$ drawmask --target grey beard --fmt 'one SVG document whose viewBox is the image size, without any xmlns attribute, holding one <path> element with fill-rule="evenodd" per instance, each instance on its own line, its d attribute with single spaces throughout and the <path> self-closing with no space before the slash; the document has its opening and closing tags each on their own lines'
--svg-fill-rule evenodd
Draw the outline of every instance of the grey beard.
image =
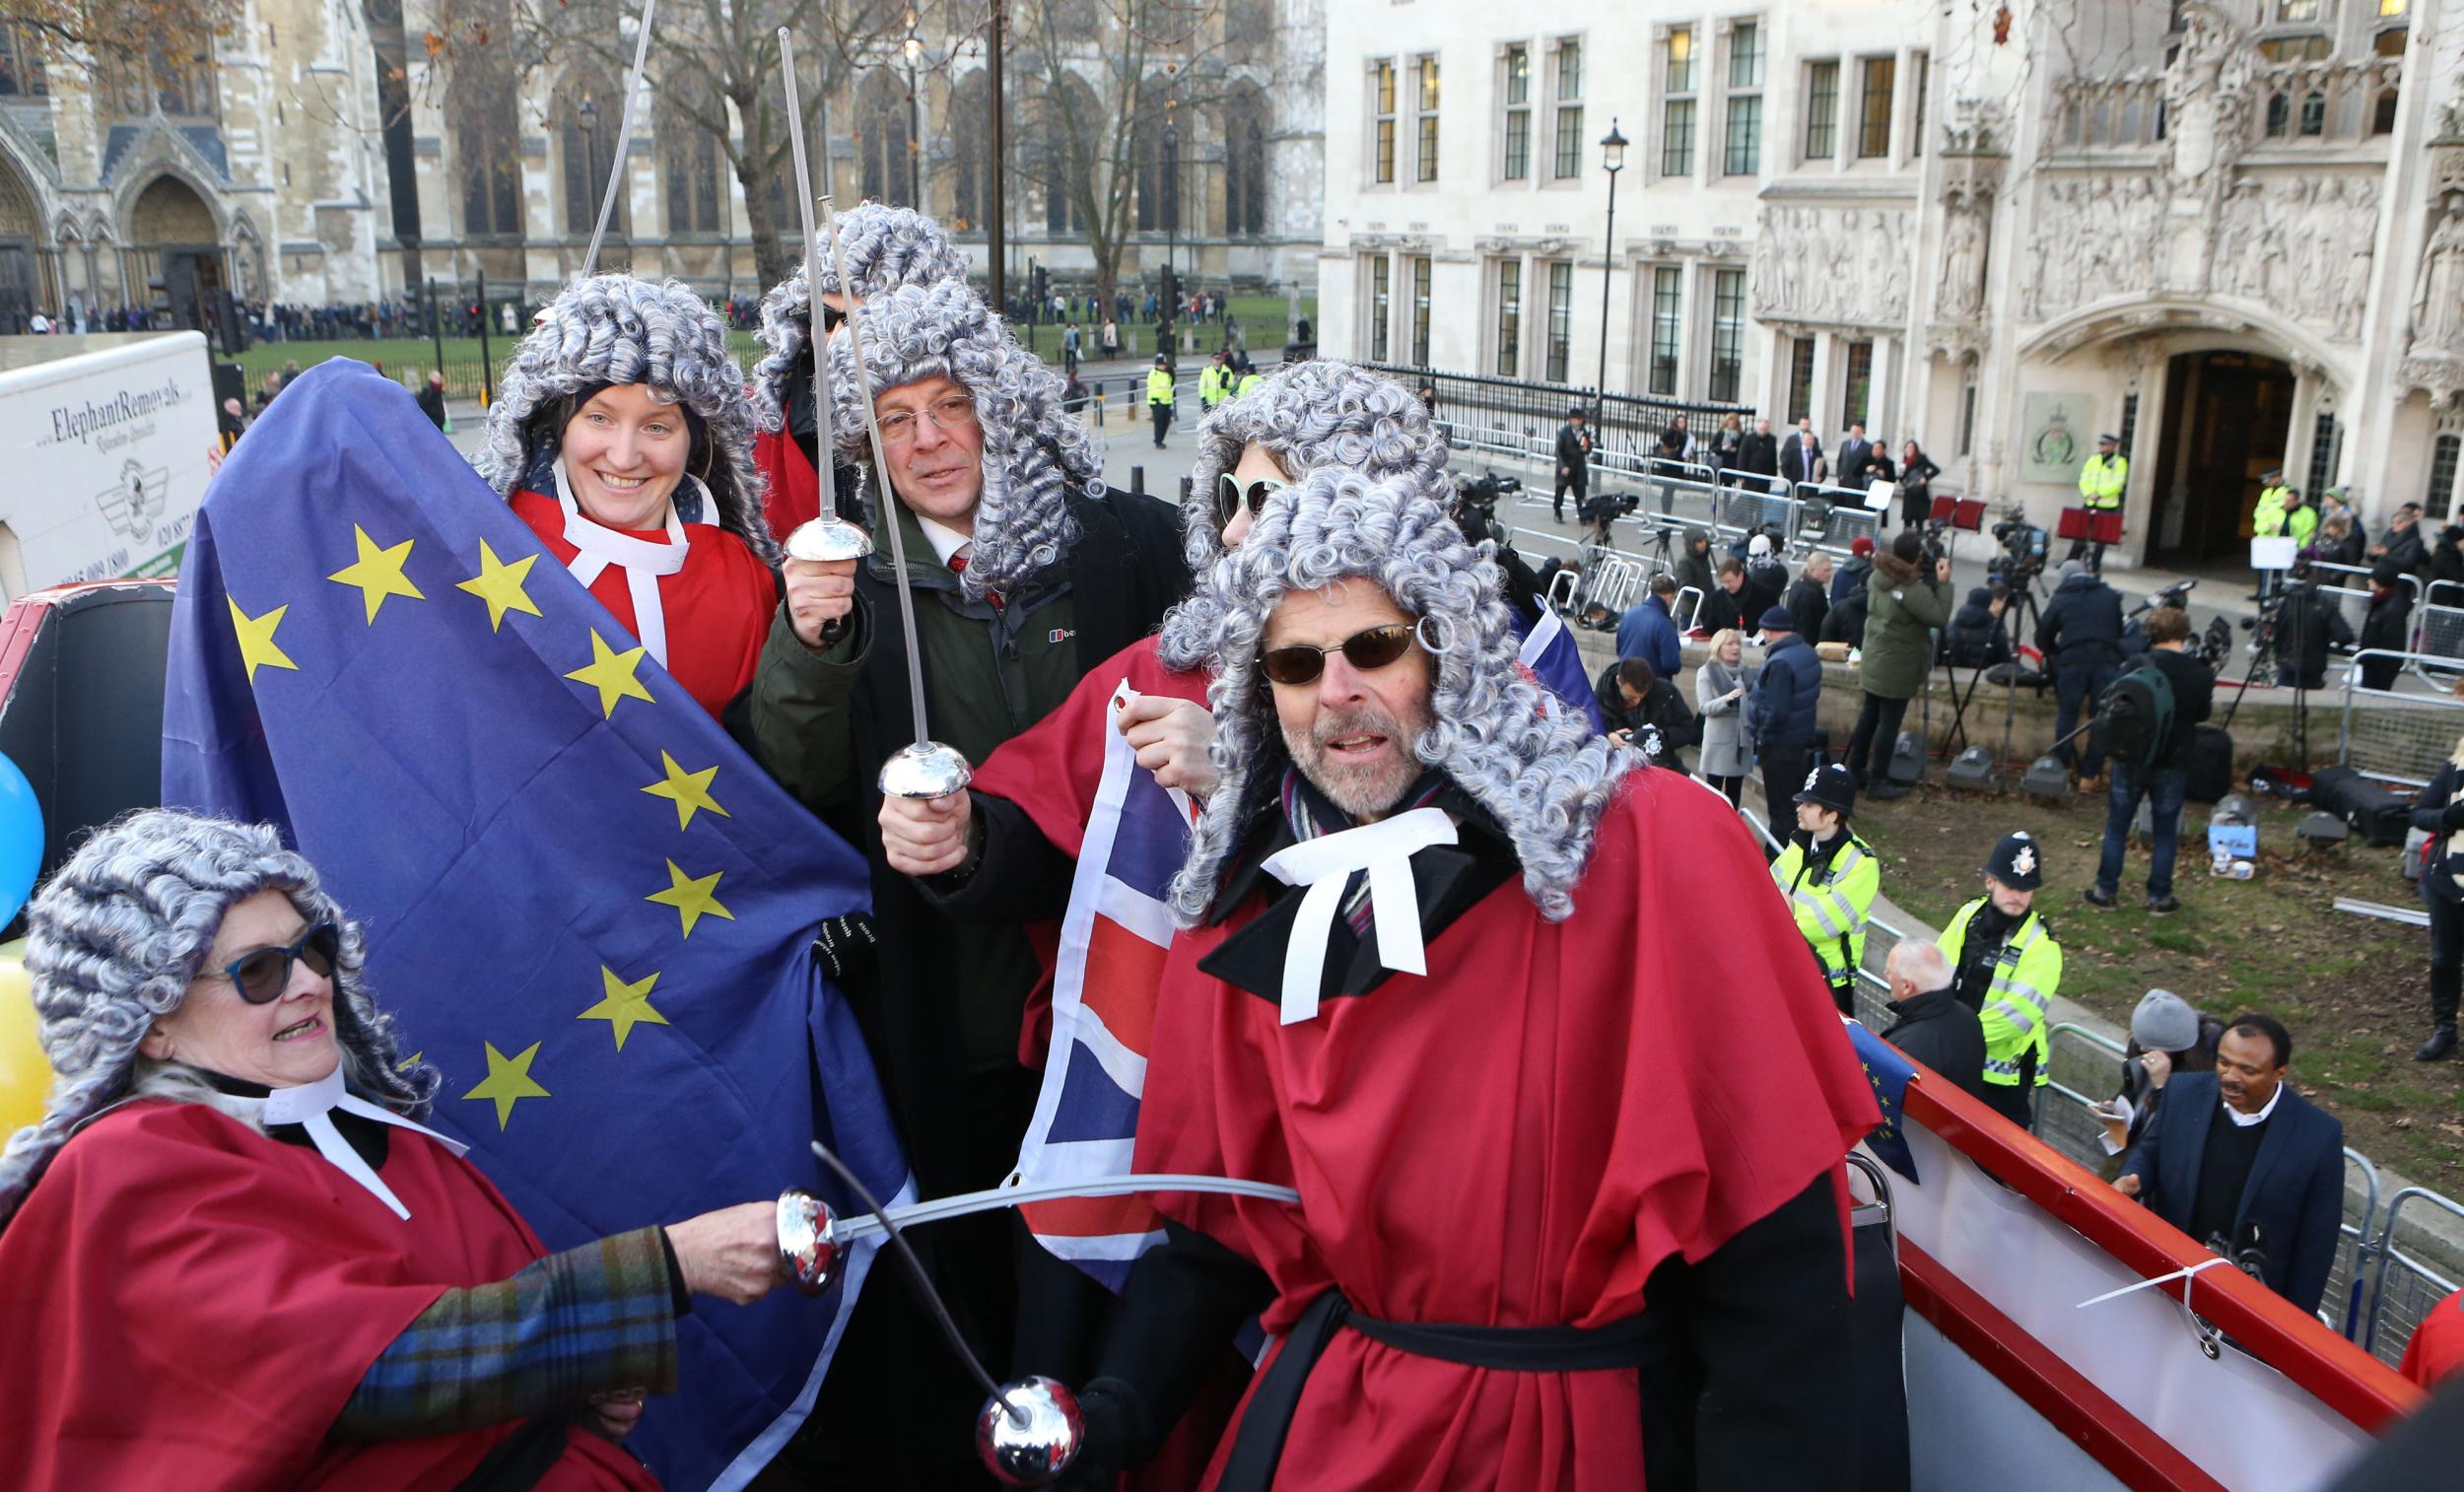
<svg viewBox="0 0 2464 1492">
<path fill-rule="evenodd" d="M 1288 728 L 1283 731 L 1287 749 L 1305 778 L 1337 808 L 1357 822 L 1367 822 L 1386 816 L 1399 804 L 1421 771 L 1416 748 L 1426 731 L 1424 721 L 1406 725 L 1378 711 L 1365 710 L 1321 716 L 1308 735 L 1297 737 Z M 1324 751 L 1326 742 L 1366 728 L 1386 734 L 1398 749 L 1393 757 L 1378 764 L 1351 766 L 1329 762 Z"/>
</svg>

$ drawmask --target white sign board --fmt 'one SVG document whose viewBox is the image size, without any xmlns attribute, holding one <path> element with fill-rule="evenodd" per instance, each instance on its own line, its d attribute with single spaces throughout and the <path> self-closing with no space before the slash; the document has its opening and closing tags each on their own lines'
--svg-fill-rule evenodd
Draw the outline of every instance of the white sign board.
<svg viewBox="0 0 2464 1492">
<path fill-rule="evenodd" d="M 112 577 L 175 574 L 208 477 L 207 452 L 218 441 L 205 340 L 195 331 L 151 336 L 9 338 L 0 362 L 0 447 L 12 455 L 11 481 L 0 485 L 0 590 L 9 598 L 56 584 Z"/>
<path fill-rule="evenodd" d="M 1897 484 L 1877 479 L 1868 486 L 1864 506 L 1870 510 L 1880 512 L 1887 511 L 1897 493 Z"/>
<path fill-rule="evenodd" d="M 2250 540 L 2250 562 L 2252 569 L 2260 571 L 2288 571 L 2293 568 L 2297 554 L 2297 541 L 2292 537 L 2277 536 L 2273 537 L 2255 537 Z"/>
</svg>

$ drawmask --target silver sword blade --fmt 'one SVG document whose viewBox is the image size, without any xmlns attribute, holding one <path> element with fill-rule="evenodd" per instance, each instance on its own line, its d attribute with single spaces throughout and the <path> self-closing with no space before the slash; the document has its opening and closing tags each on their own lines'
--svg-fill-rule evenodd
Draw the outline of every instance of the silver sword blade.
<svg viewBox="0 0 2464 1492">
<path fill-rule="evenodd" d="M 807 158 L 799 90 L 789 30 L 782 26 L 777 32 L 785 80 L 789 133 L 799 192 L 798 199 L 804 240 L 810 322 L 806 339 L 814 360 L 813 380 L 817 461 L 823 468 L 819 485 L 819 522 L 838 522 L 831 468 L 834 464 L 834 418 L 822 301 L 821 240 L 814 213 L 814 185 Z"/>
<path fill-rule="evenodd" d="M 997 1187 L 881 1209 L 888 1222 L 903 1228 L 1045 1200 L 1168 1192 L 1222 1194 L 1294 1204 L 1301 1198 L 1295 1188 L 1240 1179 L 1180 1174 L 1130 1174 L 1083 1181 Z M 887 1231 L 881 1213 L 838 1217 L 833 1225 L 835 1237 L 845 1244 Z"/>
<path fill-rule="evenodd" d="M 834 266 L 846 305 L 846 327 L 854 369 L 856 401 L 863 419 L 876 484 L 876 499 L 880 511 L 877 526 L 889 534 L 905 650 L 917 748 L 932 745 L 927 728 L 915 604 L 909 579 L 902 531 L 893 505 L 899 501 L 892 486 L 865 358 L 862 329 L 864 308 L 849 272 L 835 211 L 824 203 L 824 220 Z M 814 316 L 817 330 L 821 319 L 817 304 Z"/>
<path fill-rule="evenodd" d="M 613 164 L 596 222 L 579 277 L 585 280 L 593 274 L 620 186 L 627 176 L 629 144 L 642 86 L 652 29 L 656 0 L 644 0 L 636 54 L 627 81 Z"/>
</svg>

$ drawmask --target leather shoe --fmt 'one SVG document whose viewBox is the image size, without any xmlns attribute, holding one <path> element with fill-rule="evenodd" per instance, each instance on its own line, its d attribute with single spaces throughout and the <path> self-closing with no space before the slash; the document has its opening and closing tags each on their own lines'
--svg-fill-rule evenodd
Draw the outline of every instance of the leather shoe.
<svg viewBox="0 0 2464 1492">
<path fill-rule="evenodd" d="M 2147 905 L 2150 913 L 2156 916 L 2168 916 L 2180 911 L 2180 904 L 2176 898 L 2168 894 L 2162 897 L 2150 899 Z"/>
<path fill-rule="evenodd" d="M 2083 900 L 2092 906 L 2101 910 L 2112 910 L 2116 904 L 2116 899 L 2112 894 L 2104 893 L 2092 885 L 2082 889 Z"/>
<path fill-rule="evenodd" d="M 2414 1055 L 2416 1061 L 2433 1061 L 2446 1057 L 2457 1046 L 2457 1030 L 2453 1024 L 2442 1024 L 2434 1027 L 2429 1038 L 2423 1043 Z"/>
</svg>

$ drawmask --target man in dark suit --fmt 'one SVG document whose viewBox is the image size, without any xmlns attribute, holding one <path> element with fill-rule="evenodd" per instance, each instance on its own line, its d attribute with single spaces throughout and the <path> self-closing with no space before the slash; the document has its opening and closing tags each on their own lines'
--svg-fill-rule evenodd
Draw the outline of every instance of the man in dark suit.
<svg viewBox="0 0 2464 1492">
<path fill-rule="evenodd" d="M 1584 411 L 1578 407 L 1570 411 L 1566 422 L 1557 434 L 1555 441 L 1556 476 L 1555 480 L 1554 516 L 1561 524 L 1565 517 L 1565 496 L 1569 489 L 1573 491 L 1578 518 L 1581 514 L 1588 488 L 1588 460 L 1593 447 L 1593 440 L 1586 427 Z"/>
<path fill-rule="evenodd" d="M 1779 441 L 1772 432 L 1769 419 L 1758 419 L 1754 431 L 1743 438 L 1736 458 L 1738 470 L 1767 477 L 1777 474 Z"/>
<path fill-rule="evenodd" d="M 1839 486 L 1862 492 L 1870 477 L 1876 454 L 1875 446 L 1867 438 L 1863 421 L 1852 421 L 1839 453 Z"/>
<path fill-rule="evenodd" d="M 2116 1187 L 2197 1241 L 2248 1271 L 2307 1313 L 2318 1311 L 2338 1242 L 2344 1192 L 2342 1122 L 2303 1100 L 2284 1081 L 2293 1045 L 2284 1025 L 2265 1015 L 2245 1014 L 2229 1022 L 2220 1042 L 2215 1073 L 2175 1073 L 2162 1106 L 2126 1160 Z"/>
<path fill-rule="evenodd" d="M 1826 471 L 1822 448 L 1813 431 L 1811 417 L 1804 417 L 1799 420 L 1797 429 L 1781 443 L 1779 454 L 1780 473 L 1791 483 L 1819 482 Z"/>
</svg>

